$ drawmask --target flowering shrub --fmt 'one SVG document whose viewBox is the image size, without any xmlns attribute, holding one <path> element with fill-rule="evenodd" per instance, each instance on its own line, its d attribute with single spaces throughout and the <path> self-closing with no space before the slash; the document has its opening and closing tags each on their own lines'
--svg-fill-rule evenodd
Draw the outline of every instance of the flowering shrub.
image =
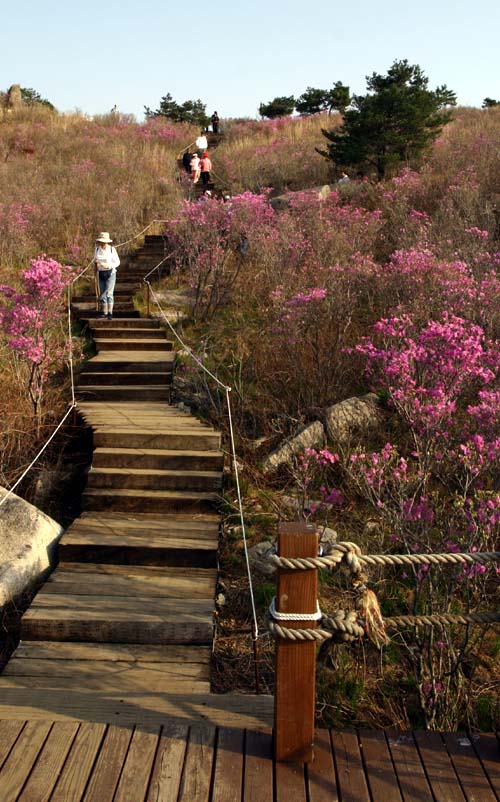
<svg viewBox="0 0 500 802">
<path fill-rule="evenodd" d="M 63 294 L 65 288 L 71 279 L 71 268 L 62 266 L 56 261 L 44 255 L 32 260 L 29 268 L 21 271 L 21 280 L 24 290 L 20 292 L 9 286 L 0 286 L 0 323 L 4 339 L 18 366 L 18 373 L 22 376 L 32 403 L 35 416 L 40 420 L 43 391 L 50 374 L 63 363 L 68 354 L 68 344 L 64 345 L 62 330 L 63 325 L 66 321 L 66 312 L 67 308 Z"/>
</svg>

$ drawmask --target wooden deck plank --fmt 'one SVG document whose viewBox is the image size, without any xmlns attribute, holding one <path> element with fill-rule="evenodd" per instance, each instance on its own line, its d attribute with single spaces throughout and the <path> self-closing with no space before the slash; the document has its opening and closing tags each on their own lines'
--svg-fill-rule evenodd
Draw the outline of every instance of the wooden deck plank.
<svg viewBox="0 0 500 802">
<path fill-rule="evenodd" d="M 215 728 L 193 724 L 190 729 L 184 769 L 178 798 L 178 802 L 207 802 L 209 795 L 214 755 L 215 735 Z"/>
<path fill-rule="evenodd" d="M 28 779 L 38 756 L 46 740 L 52 726 L 51 721 L 28 721 L 5 762 L 0 772 L 0 799 L 4 802 L 16 802 L 21 791 Z"/>
<path fill-rule="evenodd" d="M 270 733 L 264 732 L 260 733 L 250 731 L 246 733 L 245 752 L 244 792 L 243 796 L 244 802 L 261 802 L 273 800 L 273 770 L 272 737 Z"/>
<path fill-rule="evenodd" d="M 488 776 L 491 785 L 500 801 L 500 744 L 494 734 L 482 734 L 473 736 L 472 741 L 475 749 L 481 761 L 483 767 Z"/>
<path fill-rule="evenodd" d="M 221 728 L 218 733 L 213 792 L 211 802 L 234 802 L 241 799 L 243 778 L 244 731 L 240 729 Z"/>
<path fill-rule="evenodd" d="M 20 734 L 25 724 L 24 720 L 8 720 L 4 721 L 0 721 L 0 769 L 8 756 L 9 753 Z"/>
<path fill-rule="evenodd" d="M 80 802 L 86 787 L 100 748 L 106 732 L 106 725 L 87 722 L 83 722 L 79 726 L 78 732 L 72 744 L 71 751 L 59 777 L 50 802 Z"/>
<path fill-rule="evenodd" d="M 98 757 L 82 802 L 112 802 L 132 736 L 132 730 L 110 726 L 101 747 Z"/>
<path fill-rule="evenodd" d="M 463 790 L 468 802 L 498 802 L 493 792 L 479 760 L 475 752 L 471 741 L 465 734 L 444 734 L 443 739 Z"/>
<path fill-rule="evenodd" d="M 159 728 L 150 729 L 138 728 L 134 732 L 113 802 L 143 802 L 146 796 L 159 738 Z"/>
<path fill-rule="evenodd" d="M 412 733 L 395 731 L 387 731 L 388 744 L 398 779 L 404 802 L 423 802 L 423 800 L 432 799 L 432 795 Z"/>
<path fill-rule="evenodd" d="M 332 732 L 332 742 L 335 760 L 337 768 L 339 789 L 342 802 L 371 802 L 364 772 L 362 760 L 356 732 Z"/>
<path fill-rule="evenodd" d="M 388 746 L 383 732 L 369 731 L 364 729 L 359 731 L 359 736 L 367 779 L 371 795 L 374 800 L 382 800 L 386 802 L 403 802 L 398 785 L 398 780 L 394 770 Z"/>
<path fill-rule="evenodd" d="M 158 748 L 153 767 L 150 786 L 146 802 L 177 802 L 184 761 L 188 735 L 188 725 L 174 725 L 170 723 L 163 727 L 159 741 Z"/>
<path fill-rule="evenodd" d="M 414 734 L 434 797 L 441 802 L 467 802 L 457 778 L 448 754 L 446 750 L 440 733 L 418 731 Z"/>
<path fill-rule="evenodd" d="M 307 796 L 305 772 L 304 764 L 284 763 L 276 763 L 275 768 L 276 790 L 276 802 L 290 802 L 291 799 L 294 802 L 307 802 Z"/>
<path fill-rule="evenodd" d="M 314 757 L 314 761 L 307 766 L 307 781 L 309 798 L 309 802 L 339 802 L 339 797 L 335 772 L 335 768 L 330 739 L 330 735 L 328 730 L 317 730 L 315 734 Z"/>
<path fill-rule="evenodd" d="M 164 645 L 105 643 L 88 643 L 53 641 L 23 641 L 17 648 L 11 661 L 19 658 L 57 660 L 117 661 L 155 663 L 197 663 L 206 664 L 210 659 L 211 650 L 209 646 L 193 646 Z"/>
<path fill-rule="evenodd" d="M 61 772 L 65 761 L 79 727 L 78 722 L 60 722 L 54 724 L 40 753 L 35 766 L 29 777 L 28 781 L 19 797 L 17 802 L 49 802 L 52 791 Z"/>
</svg>

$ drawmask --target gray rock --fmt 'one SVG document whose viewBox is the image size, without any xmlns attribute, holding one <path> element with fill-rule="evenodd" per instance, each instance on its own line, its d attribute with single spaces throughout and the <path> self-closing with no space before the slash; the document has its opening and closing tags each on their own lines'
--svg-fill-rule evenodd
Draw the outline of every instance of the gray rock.
<svg viewBox="0 0 500 802">
<path fill-rule="evenodd" d="M 320 548 L 323 554 L 328 554 L 330 550 L 331 546 L 335 545 L 338 539 L 337 532 L 329 527 L 324 527 L 320 531 L 320 535 L 319 542 Z"/>
<path fill-rule="evenodd" d="M 55 521 L 35 507 L 12 493 L 0 508 L 0 608 L 38 581 L 54 566 L 56 556 L 55 552 L 57 543 L 63 531 L 61 526 Z M 4 488 L 0 488 L 0 499 L 8 493 Z"/>
<path fill-rule="evenodd" d="M 376 431 L 381 425 L 382 417 L 379 407 L 381 401 L 375 393 L 369 393 L 360 397 L 352 397 L 325 409 L 325 423 L 329 441 L 336 447 L 342 448 L 350 444 L 353 437 L 370 434 Z"/>
<path fill-rule="evenodd" d="M 275 566 L 269 562 L 269 556 L 274 553 L 275 545 L 272 541 L 263 541 L 251 547 L 248 552 L 250 565 L 252 570 L 256 570 L 266 576 L 272 576 L 276 570 Z"/>
<path fill-rule="evenodd" d="M 318 420 L 304 427 L 294 436 L 285 441 L 281 446 L 269 455 L 264 461 L 262 467 L 264 473 L 269 473 L 274 471 L 284 464 L 292 465 L 298 455 L 308 448 L 314 448 L 322 446 L 325 440 L 325 432 L 323 424 Z"/>
</svg>

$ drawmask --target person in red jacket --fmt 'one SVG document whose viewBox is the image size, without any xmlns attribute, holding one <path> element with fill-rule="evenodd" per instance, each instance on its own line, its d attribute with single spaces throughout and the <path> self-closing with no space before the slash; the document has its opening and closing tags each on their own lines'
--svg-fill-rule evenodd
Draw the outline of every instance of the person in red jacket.
<svg viewBox="0 0 500 802">
<path fill-rule="evenodd" d="M 201 177 L 203 186 L 207 186 L 210 180 L 210 175 L 212 168 L 212 164 L 207 152 L 205 152 L 202 157 L 200 161 Z"/>
</svg>

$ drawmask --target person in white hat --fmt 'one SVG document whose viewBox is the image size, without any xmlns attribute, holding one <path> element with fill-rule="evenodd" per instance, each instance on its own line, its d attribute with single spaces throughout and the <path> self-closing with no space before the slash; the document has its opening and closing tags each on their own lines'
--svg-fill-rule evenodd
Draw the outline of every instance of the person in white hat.
<svg viewBox="0 0 500 802">
<path fill-rule="evenodd" d="M 93 259 L 99 287 L 99 300 L 102 317 L 112 320 L 114 299 L 113 294 L 116 281 L 116 270 L 120 263 L 116 249 L 111 245 L 112 241 L 108 232 L 101 232 L 96 239 L 96 246 Z"/>
</svg>

